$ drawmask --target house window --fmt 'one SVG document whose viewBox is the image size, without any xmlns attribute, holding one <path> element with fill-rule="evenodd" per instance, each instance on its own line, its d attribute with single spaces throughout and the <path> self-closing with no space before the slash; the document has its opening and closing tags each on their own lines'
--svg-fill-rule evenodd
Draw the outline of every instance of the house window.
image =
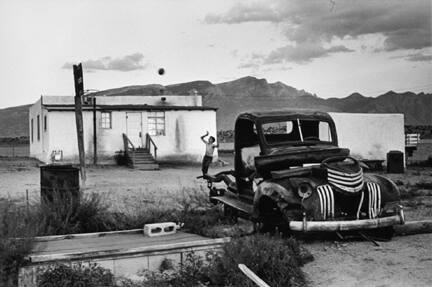
<svg viewBox="0 0 432 287">
<path fill-rule="evenodd" d="M 112 123 L 111 125 L 112 120 L 111 116 L 111 112 L 102 112 L 101 115 L 101 123 L 100 127 L 104 129 L 111 129 L 112 127 Z"/>
<path fill-rule="evenodd" d="M 165 135 L 165 112 L 161 111 L 157 111 L 153 112 L 149 112 L 148 115 L 148 131 L 150 135 L 155 136 L 161 135 Z"/>
<path fill-rule="evenodd" d="M 44 130 L 46 133 L 47 129 L 47 117 L 45 114 L 44 119 Z"/>
<path fill-rule="evenodd" d="M 40 115 L 38 115 L 37 118 L 37 140 L 40 141 Z"/>
<path fill-rule="evenodd" d="M 34 142 L 34 121 L 35 120 L 31 119 L 31 142 Z"/>
</svg>

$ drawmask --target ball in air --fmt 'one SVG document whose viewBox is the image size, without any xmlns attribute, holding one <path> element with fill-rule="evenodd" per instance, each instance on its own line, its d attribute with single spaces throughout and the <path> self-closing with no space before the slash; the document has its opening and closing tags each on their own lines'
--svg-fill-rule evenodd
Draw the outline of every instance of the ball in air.
<svg viewBox="0 0 432 287">
<path fill-rule="evenodd" d="M 165 69 L 163 68 L 159 68 L 158 71 L 159 76 L 160 75 L 164 75 L 165 73 Z"/>
</svg>

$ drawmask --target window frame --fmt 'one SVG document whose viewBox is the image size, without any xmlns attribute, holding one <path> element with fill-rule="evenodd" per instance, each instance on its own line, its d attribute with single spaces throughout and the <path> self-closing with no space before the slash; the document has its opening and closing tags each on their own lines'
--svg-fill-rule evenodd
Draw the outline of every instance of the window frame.
<svg viewBox="0 0 432 287">
<path fill-rule="evenodd" d="M 336 131 L 334 127 L 334 123 L 330 120 L 326 119 L 314 119 L 299 117 L 295 118 L 283 118 L 271 119 L 265 120 L 260 123 L 260 131 L 264 144 L 268 147 L 274 147 L 288 145 L 301 145 L 316 144 L 318 143 L 324 145 L 337 145 L 337 136 Z M 274 143 L 268 140 L 264 131 L 264 125 L 270 123 L 290 121 L 296 121 L 294 120 L 301 121 L 312 121 L 325 122 L 329 125 L 329 129 L 331 136 L 331 141 L 306 141 L 302 140 L 296 141 L 286 141 Z M 297 130 L 298 128 L 299 133 L 303 133 L 301 125 L 297 125 Z"/>
<path fill-rule="evenodd" d="M 102 111 L 101 113 L 100 124 L 101 125 L 99 125 L 101 129 L 112 129 L 112 112 L 110 111 Z M 108 115 L 108 117 L 104 117 L 104 115 Z"/>
<path fill-rule="evenodd" d="M 35 119 L 31 118 L 31 141 L 33 144 L 34 140 L 34 120 Z"/>
<path fill-rule="evenodd" d="M 37 140 L 40 141 L 40 115 L 37 115 Z"/>
<path fill-rule="evenodd" d="M 148 134 L 151 136 L 166 136 L 166 115 L 165 111 L 157 110 L 152 110 L 154 111 L 149 111 L 147 114 L 147 124 Z"/>
</svg>

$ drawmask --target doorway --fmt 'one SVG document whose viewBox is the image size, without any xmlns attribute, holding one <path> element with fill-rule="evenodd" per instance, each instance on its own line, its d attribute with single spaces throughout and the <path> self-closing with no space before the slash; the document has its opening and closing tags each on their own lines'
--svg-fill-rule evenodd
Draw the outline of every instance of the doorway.
<svg viewBox="0 0 432 287">
<path fill-rule="evenodd" d="M 136 148 L 142 148 L 144 140 L 143 137 L 142 115 L 142 113 L 140 112 L 127 112 L 126 115 L 126 125 L 127 135 L 129 139 L 135 147 Z"/>
</svg>

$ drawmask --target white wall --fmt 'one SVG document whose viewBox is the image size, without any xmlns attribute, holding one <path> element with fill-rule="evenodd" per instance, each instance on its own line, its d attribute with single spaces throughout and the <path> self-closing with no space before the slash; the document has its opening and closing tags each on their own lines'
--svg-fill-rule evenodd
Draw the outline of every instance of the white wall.
<svg viewBox="0 0 432 287">
<path fill-rule="evenodd" d="M 201 142 L 200 137 L 207 130 L 216 138 L 216 112 L 212 110 L 199 111 L 197 110 L 182 110 L 178 111 L 165 111 L 165 124 L 166 134 L 163 136 L 151 136 L 158 147 L 158 160 L 165 161 L 200 161 L 205 151 L 205 145 Z M 45 162 L 50 162 L 50 156 L 53 150 L 63 150 L 63 158 L 65 162 L 78 162 L 78 154 L 76 128 L 75 115 L 74 111 L 48 111 L 48 125 L 49 137 L 46 135 L 46 153 L 32 153 L 33 156 Z M 114 163 L 113 158 L 116 151 L 124 150 L 123 143 L 122 134 L 127 132 L 126 127 L 126 115 L 127 111 L 112 111 L 112 129 L 104 129 L 100 128 L 100 110 L 97 113 L 97 141 L 98 161 L 101 163 Z M 84 144 L 87 162 L 92 162 L 93 158 L 93 113 L 90 111 L 83 111 Z M 143 116 L 143 136 L 147 131 L 147 112 L 142 112 Z M 215 161 L 217 158 L 217 151 L 215 151 Z"/>
<path fill-rule="evenodd" d="M 48 121 L 50 137 L 49 138 L 49 145 L 50 153 L 54 150 L 63 150 L 63 159 L 67 162 L 78 162 L 79 157 L 77 139 L 75 111 L 48 111 Z M 84 148 L 89 162 L 92 160 L 93 146 L 93 123 L 92 112 L 83 111 Z"/>
<path fill-rule="evenodd" d="M 65 162 L 78 162 L 79 158 L 77 139 L 75 111 L 50 111 L 48 119 L 50 134 L 50 139 L 49 146 L 50 150 L 63 150 L 63 157 Z M 97 129 L 97 151 L 99 163 L 113 163 L 113 157 L 116 151 L 123 150 L 123 144 L 122 135 L 126 130 L 125 112 L 112 111 L 112 129 L 104 129 L 100 128 L 100 112 L 98 111 L 96 115 Z M 94 146 L 93 139 L 93 111 L 83 111 L 84 148 L 87 162 L 92 163 Z"/>
<path fill-rule="evenodd" d="M 44 127 L 44 117 L 47 116 L 47 111 L 41 107 L 41 101 L 40 99 L 29 108 L 29 129 L 30 151 L 30 156 L 43 160 L 49 156 L 48 147 L 49 136 L 48 129 L 45 132 Z M 33 142 L 32 139 L 32 129 L 31 124 L 33 118 Z M 39 117 L 39 140 L 38 137 L 38 115 Z"/>
<path fill-rule="evenodd" d="M 212 110 L 210 111 L 169 111 L 165 112 L 166 136 L 156 136 L 152 137 L 158 147 L 158 156 L 162 160 L 175 160 L 200 161 L 205 151 L 205 146 L 201 140 L 200 137 L 208 130 L 211 135 L 217 138 L 216 119 L 216 112 Z M 217 160 L 217 151 L 215 151 L 214 160 Z"/>
<path fill-rule="evenodd" d="M 339 146 L 349 148 L 353 156 L 365 159 L 369 159 L 386 160 L 386 154 L 391 150 L 397 150 L 405 153 L 405 147 L 404 124 L 404 118 L 403 114 L 387 114 L 353 113 L 329 113 L 335 122 L 338 136 Z"/>
</svg>

